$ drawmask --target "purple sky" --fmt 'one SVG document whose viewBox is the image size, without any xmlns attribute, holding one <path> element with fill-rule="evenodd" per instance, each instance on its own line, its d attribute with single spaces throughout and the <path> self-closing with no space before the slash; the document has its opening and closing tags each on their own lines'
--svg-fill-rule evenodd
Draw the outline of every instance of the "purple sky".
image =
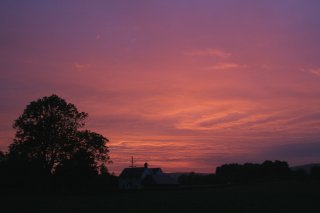
<svg viewBox="0 0 320 213">
<path fill-rule="evenodd" d="M 3 0 L 0 5 L 0 149 L 6 150 L 14 135 L 12 124 L 28 103 L 41 97 L 56 94 L 77 106 L 79 110 L 89 113 L 87 128 L 109 137 L 111 154 L 114 164 L 110 165 L 110 170 L 117 172 L 129 165 L 130 157 L 135 156 L 138 166 L 146 162 L 151 166 L 160 166 L 166 171 L 184 171 L 211 172 L 220 164 L 235 162 L 261 162 L 265 160 L 285 160 L 294 165 L 320 161 L 320 0 L 135 0 L 83 1 Z"/>
</svg>

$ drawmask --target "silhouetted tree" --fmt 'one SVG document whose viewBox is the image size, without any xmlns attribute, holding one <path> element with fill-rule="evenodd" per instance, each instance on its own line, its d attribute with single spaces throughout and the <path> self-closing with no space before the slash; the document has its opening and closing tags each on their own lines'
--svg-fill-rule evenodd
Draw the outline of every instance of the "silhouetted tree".
<svg viewBox="0 0 320 213">
<path fill-rule="evenodd" d="M 288 178 L 290 175 L 291 170 L 290 169 L 287 162 L 283 161 L 279 161 L 277 160 L 273 162 L 271 161 L 265 161 L 261 166 L 261 172 L 265 179 L 281 179 Z"/>
<path fill-rule="evenodd" d="M 221 182 L 238 182 L 243 179 L 243 166 L 239 164 L 234 163 L 232 164 L 226 164 L 216 168 L 216 174 L 218 178 Z"/>
<path fill-rule="evenodd" d="M 104 192 L 118 189 L 118 177 L 113 174 L 110 174 L 105 164 L 101 164 L 99 167 L 99 173 L 100 173 L 96 180 L 96 184 L 97 186 L 96 188 L 98 192 Z"/>
<path fill-rule="evenodd" d="M 291 171 L 287 163 L 282 161 L 266 161 L 260 165 L 260 164 L 245 163 L 244 165 L 238 164 L 226 164 L 216 168 L 216 173 L 218 181 L 223 182 L 240 183 L 247 182 L 255 180 L 265 180 L 284 179 L 289 178 L 291 174 Z"/>
<path fill-rule="evenodd" d="M 56 167 L 55 174 L 58 175 L 63 174 L 63 176 L 73 176 L 77 178 L 77 179 L 85 177 L 85 178 L 89 178 L 91 176 L 97 175 L 97 169 L 94 157 L 91 153 L 89 153 L 85 150 L 80 150 L 75 153 L 74 154 L 71 158 L 64 161 Z"/>
<path fill-rule="evenodd" d="M 4 162 L 5 158 L 5 154 L 0 150 L 0 164 Z"/>
<path fill-rule="evenodd" d="M 63 191 L 82 192 L 87 192 L 94 183 L 94 179 L 98 174 L 97 168 L 93 154 L 82 149 L 75 152 L 70 159 L 65 160 L 55 168 L 55 175 L 54 173 L 56 187 Z"/>
<path fill-rule="evenodd" d="M 26 108 L 21 116 L 15 121 L 13 126 L 16 130 L 14 141 L 9 147 L 8 158 L 19 162 L 23 161 L 34 164 L 48 174 L 52 174 L 57 167 L 66 166 L 69 159 L 71 164 L 75 160 L 79 153 L 86 153 L 86 158 L 91 159 L 90 163 L 95 165 L 99 161 L 107 161 L 109 160 L 107 143 L 108 139 L 99 134 L 85 130 L 80 130 L 85 124 L 87 113 L 79 112 L 75 106 L 56 95 L 53 95 L 48 97 L 44 97 L 30 103 Z"/>
<path fill-rule="evenodd" d="M 320 180 L 320 166 L 313 166 L 311 170 L 310 175 L 312 179 Z"/>
<path fill-rule="evenodd" d="M 215 184 L 216 182 L 215 175 L 213 174 L 199 174 L 192 172 L 188 174 L 183 174 L 178 177 L 178 182 L 183 185 L 200 185 Z"/>
<path fill-rule="evenodd" d="M 101 164 L 99 167 L 99 171 L 100 175 L 103 175 L 101 176 L 105 175 L 109 175 L 110 174 L 108 170 L 108 169 L 105 164 Z"/>
<path fill-rule="evenodd" d="M 309 176 L 308 177 L 308 173 L 304 170 L 301 169 L 296 171 L 291 171 L 291 178 L 294 180 L 303 181 L 307 180 Z"/>
<path fill-rule="evenodd" d="M 4 172 L 4 168 L 5 164 L 4 166 L 5 162 L 5 155 L 0 149 L 0 182 L 2 182 L 2 181 L 4 174 L 5 170 Z M 1 186 L 1 183 L 0 184 Z"/>
</svg>

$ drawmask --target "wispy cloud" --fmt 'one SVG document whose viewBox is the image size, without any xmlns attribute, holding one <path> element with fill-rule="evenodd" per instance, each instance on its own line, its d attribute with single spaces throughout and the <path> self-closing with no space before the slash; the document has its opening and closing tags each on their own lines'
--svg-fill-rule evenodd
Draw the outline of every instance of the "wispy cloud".
<svg viewBox="0 0 320 213">
<path fill-rule="evenodd" d="M 248 66 L 244 64 L 240 64 L 229 62 L 221 62 L 223 63 L 218 63 L 213 65 L 206 68 L 208 70 L 219 70 L 236 69 L 240 69 L 245 68 Z"/>
<path fill-rule="evenodd" d="M 89 68 L 89 67 L 92 65 L 88 64 L 74 63 L 73 65 L 74 69 L 78 71 L 82 71 Z"/>
<path fill-rule="evenodd" d="M 317 69 L 310 69 L 309 72 L 320 77 L 320 68 L 315 68 Z"/>
<path fill-rule="evenodd" d="M 186 52 L 185 51 L 185 55 L 191 56 L 202 57 L 212 57 L 223 58 L 227 58 L 231 56 L 231 53 L 227 52 L 217 49 L 207 49 L 203 50 L 197 50 Z"/>
<path fill-rule="evenodd" d="M 318 76 L 320 77 L 320 67 L 318 68 L 308 68 L 310 69 L 306 68 L 300 69 L 301 72 L 307 73 Z"/>
</svg>

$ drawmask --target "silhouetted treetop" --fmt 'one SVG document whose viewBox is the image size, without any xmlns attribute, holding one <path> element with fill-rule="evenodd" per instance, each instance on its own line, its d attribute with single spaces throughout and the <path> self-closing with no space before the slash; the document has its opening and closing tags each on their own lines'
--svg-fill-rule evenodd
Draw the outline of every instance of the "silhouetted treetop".
<svg viewBox="0 0 320 213">
<path fill-rule="evenodd" d="M 96 163 L 99 161 L 109 161 L 108 148 L 106 145 L 108 139 L 97 133 L 86 130 L 79 130 L 85 126 L 85 120 L 89 114 L 83 112 L 79 112 L 75 105 L 68 103 L 63 99 L 55 95 L 41 98 L 28 104 L 22 114 L 14 123 L 13 127 L 16 131 L 14 141 L 9 147 L 8 158 L 21 159 L 38 163 L 40 167 L 49 173 L 52 173 L 56 167 L 63 164 L 67 165 L 66 161 L 71 160 L 78 159 L 79 153 L 83 156 L 86 152 L 87 158 L 82 159 L 91 159 Z"/>
<path fill-rule="evenodd" d="M 287 162 L 283 161 L 266 161 L 261 164 L 246 163 L 242 165 L 240 164 L 225 164 L 216 168 L 216 174 L 219 179 L 224 181 L 231 182 L 245 182 L 256 179 L 284 179 L 288 178 L 291 172 Z"/>
</svg>

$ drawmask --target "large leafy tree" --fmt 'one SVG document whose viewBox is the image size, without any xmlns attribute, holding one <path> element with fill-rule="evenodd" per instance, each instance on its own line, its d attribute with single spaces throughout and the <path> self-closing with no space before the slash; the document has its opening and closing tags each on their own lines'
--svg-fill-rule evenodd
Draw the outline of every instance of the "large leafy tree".
<svg viewBox="0 0 320 213">
<path fill-rule="evenodd" d="M 52 95 L 48 97 L 44 97 L 30 103 L 25 109 L 21 116 L 15 121 L 13 126 L 16 131 L 14 142 L 9 146 L 8 159 L 13 158 L 22 160 L 26 162 L 32 162 L 48 173 L 53 173 L 57 167 L 64 165 L 68 160 L 73 161 L 79 156 L 79 153 L 88 155 L 84 158 L 92 160 L 81 162 L 90 162 L 90 165 L 83 166 L 97 167 L 98 162 L 108 162 L 109 158 L 107 145 L 108 139 L 97 133 L 86 130 L 82 130 L 85 124 L 85 120 L 89 114 L 77 110 L 76 106 L 55 95 Z"/>
</svg>

